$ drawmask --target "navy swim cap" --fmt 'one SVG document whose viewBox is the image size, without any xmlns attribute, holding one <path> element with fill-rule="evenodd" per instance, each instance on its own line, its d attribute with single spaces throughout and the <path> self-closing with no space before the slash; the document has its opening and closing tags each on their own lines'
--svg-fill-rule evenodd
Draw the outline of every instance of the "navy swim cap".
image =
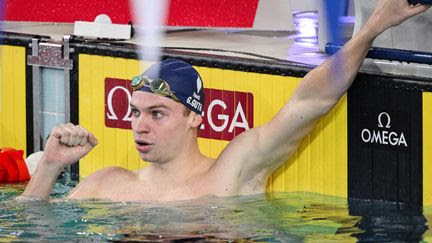
<svg viewBox="0 0 432 243">
<path fill-rule="evenodd" d="M 203 83 L 199 74 L 193 66 L 183 61 L 175 59 L 168 59 L 154 64 L 143 73 L 142 76 L 146 76 L 153 79 L 160 79 L 166 81 L 169 85 L 172 92 L 180 101 L 184 106 L 202 116 L 202 114 L 204 103 L 204 90 Z M 153 93 L 147 85 L 140 88 L 139 90 Z"/>
</svg>

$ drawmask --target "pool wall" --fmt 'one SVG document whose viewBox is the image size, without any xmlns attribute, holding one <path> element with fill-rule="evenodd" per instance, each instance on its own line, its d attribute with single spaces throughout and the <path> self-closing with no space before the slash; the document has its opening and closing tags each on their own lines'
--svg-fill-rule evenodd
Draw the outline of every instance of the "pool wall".
<svg viewBox="0 0 432 243">
<path fill-rule="evenodd" d="M 329 113 L 318 121 L 314 129 L 304 140 L 292 158 L 274 172 L 268 184 L 267 191 L 306 191 L 344 197 L 379 199 L 425 205 L 432 205 L 432 132 L 431 128 L 432 100 L 430 78 L 414 76 L 397 76 L 380 73 L 361 72 L 350 90 Z M 98 43 L 75 39 L 69 44 L 74 67 L 71 71 L 69 97 L 70 120 L 87 128 L 99 139 L 99 145 L 87 156 L 71 168 L 71 173 L 80 177 L 84 177 L 106 166 L 119 166 L 134 170 L 144 166 L 135 149 L 130 129 L 128 105 L 130 95 L 129 80 L 149 66 L 151 62 L 139 61 L 134 46 L 116 43 Z M 197 68 L 204 81 L 206 98 L 204 113 L 204 123 L 199 133 L 199 146 L 205 155 L 216 157 L 233 137 L 245 130 L 266 123 L 283 106 L 303 76 L 313 67 L 294 63 L 221 56 L 183 50 L 165 49 L 163 58 L 177 58 L 189 62 Z M 31 80 L 31 73 L 25 65 L 25 57 L 17 60 L 18 64 L 11 66 L 12 56 L 24 56 L 27 50 L 21 46 L 17 55 L 7 50 L 16 48 L 3 44 L 1 68 L 1 106 L 0 126 L 1 132 L 0 147 L 8 146 L 23 149 L 29 154 L 38 149 L 27 145 L 33 134 L 29 115 L 29 102 L 24 100 L 25 80 Z M 23 140 L 10 142 L 9 136 L 19 137 Z M 16 123 L 9 120 L 10 116 L 18 116 Z M 9 87 L 11 80 L 22 80 Z M 17 104 L 22 104 L 19 108 L 10 109 Z M 13 91 L 22 93 L 9 96 Z M 17 130 L 24 134 L 14 135 Z M 22 129 L 15 129 L 18 123 Z"/>
<path fill-rule="evenodd" d="M 28 136 L 27 123 L 28 115 L 27 111 L 30 104 L 27 104 L 27 100 L 26 96 L 30 90 L 27 89 L 26 80 L 27 75 L 26 56 L 26 50 L 25 43 L 18 41 L 8 41 L 0 45 L 0 147 L 7 147 L 18 148 L 26 152 L 28 148 Z"/>
</svg>

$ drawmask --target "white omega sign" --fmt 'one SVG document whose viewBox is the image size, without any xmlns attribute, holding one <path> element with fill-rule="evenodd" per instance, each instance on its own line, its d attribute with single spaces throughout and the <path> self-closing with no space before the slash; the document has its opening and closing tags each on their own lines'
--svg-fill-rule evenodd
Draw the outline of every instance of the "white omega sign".
<svg viewBox="0 0 432 243">
<path fill-rule="evenodd" d="M 108 110 L 107 115 L 108 119 L 113 120 L 118 120 L 118 118 L 114 110 L 113 103 L 113 96 L 115 91 L 117 90 L 121 90 L 126 93 L 128 99 L 128 103 L 130 103 L 131 99 L 131 95 L 129 91 L 124 87 L 120 86 L 115 86 L 115 87 L 111 89 L 108 95 L 107 100 Z M 130 118 L 131 112 L 131 108 L 132 107 L 128 106 L 128 110 L 126 114 L 122 119 L 122 121 L 131 121 L 131 116 Z"/>
<path fill-rule="evenodd" d="M 386 112 L 381 112 L 378 116 L 378 130 L 372 130 L 365 128 L 362 130 L 361 135 L 362 141 L 366 143 L 378 144 L 396 146 L 400 146 L 409 147 L 406 141 L 405 136 L 403 132 L 400 133 L 390 130 L 391 126 L 391 119 L 390 115 Z"/>
</svg>

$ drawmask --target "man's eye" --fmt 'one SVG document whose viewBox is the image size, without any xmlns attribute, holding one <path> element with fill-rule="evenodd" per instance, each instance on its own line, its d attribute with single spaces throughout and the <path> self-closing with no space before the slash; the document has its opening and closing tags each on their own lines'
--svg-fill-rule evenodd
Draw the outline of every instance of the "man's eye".
<svg viewBox="0 0 432 243">
<path fill-rule="evenodd" d="M 140 113 L 137 109 L 133 108 L 131 108 L 131 111 L 132 115 L 136 117 L 140 115 Z"/>
<path fill-rule="evenodd" d="M 164 114 L 162 112 L 158 111 L 152 111 L 152 114 L 153 118 L 158 119 L 162 118 Z"/>
</svg>

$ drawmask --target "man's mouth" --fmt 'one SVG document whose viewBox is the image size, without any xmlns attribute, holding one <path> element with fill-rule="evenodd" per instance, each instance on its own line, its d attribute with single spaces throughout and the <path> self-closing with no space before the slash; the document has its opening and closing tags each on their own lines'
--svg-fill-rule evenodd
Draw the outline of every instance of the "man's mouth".
<svg viewBox="0 0 432 243">
<path fill-rule="evenodd" d="M 140 140 L 136 140 L 135 142 L 136 146 L 136 148 L 139 152 L 144 153 L 148 152 L 151 148 L 153 144 L 145 141 Z"/>
</svg>

